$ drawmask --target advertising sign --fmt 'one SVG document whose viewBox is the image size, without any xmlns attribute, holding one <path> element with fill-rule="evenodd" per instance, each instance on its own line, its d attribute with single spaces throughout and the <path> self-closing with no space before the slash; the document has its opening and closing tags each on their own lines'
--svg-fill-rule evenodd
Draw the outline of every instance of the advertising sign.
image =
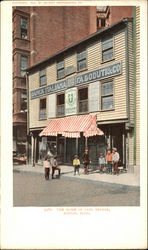
<svg viewBox="0 0 148 250">
<path fill-rule="evenodd" d="M 77 113 L 77 88 L 72 88 L 67 90 L 66 89 L 65 98 L 65 115 L 72 115 Z"/>
</svg>

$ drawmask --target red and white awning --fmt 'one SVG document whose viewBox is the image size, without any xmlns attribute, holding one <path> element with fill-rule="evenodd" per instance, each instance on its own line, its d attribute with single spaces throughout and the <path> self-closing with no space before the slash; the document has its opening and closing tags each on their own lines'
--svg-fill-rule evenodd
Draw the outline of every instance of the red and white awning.
<svg viewBox="0 0 148 250">
<path fill-rule="evenodd" d="M 89 115 L 91 114 L 87 115 L 72 116 L 61 118 L 55 119 L 51 119 L 48 124 L 46 128 L 44 128 L 42 132 L 38 135 L 43 136 L 56 136 L 59 134 L 60 134 L 65 137 L 73 138 L 77 138 L 80 137 L 80 132 L 83 132 L 85 137 L 87 137 L 97 135 L 101 135 L 105 134 L 98 128 L 97 129 L 96 119 L 96 115 Z"/>
</svg>

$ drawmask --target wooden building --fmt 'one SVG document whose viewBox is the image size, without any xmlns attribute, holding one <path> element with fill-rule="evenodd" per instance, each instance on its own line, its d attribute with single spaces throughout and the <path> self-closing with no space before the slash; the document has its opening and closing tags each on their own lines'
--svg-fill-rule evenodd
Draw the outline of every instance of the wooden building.
<svg viewBox="0 0 148 250">
<path fill-rule="evenodd" d="M 133 22 L 132 18 L 126 18 L 104 29 L 99 31 L 76 43 L 62 50 L 33 66 L 28 69 L 28 131 L 31 136 L 32 151 L 30 153 L 30 159 L 34 158 L 35 162 L 42 161 L 45 153 L 49 150 L 53 153 L 57 153 L 61 162 L 66 162 L 71 163 L 75 152 L 81 157 L 83 151 L 86 144 L 88 146 L 92 162 L 96 164 L 98 155 L 101 152 L 106 153 L 107 148 L 117 147 L 120 157 L 120 164 L 126 167 L 134 164 L 134 77 L 133 30 Z M 105 134 L 91 136 L 86 139 L 84 135 L 85 131 L 79 131 L 81 136 L 77 139 L 69 136 L 66 139 L 66 128 L 60 135 L 57 126 L 50 128 L 50 122 L 58 120 L 59 124 L 66 121 L 68 130 L 68 118 L 75 119 L 83 116 L 87 117 L 90 115 L 96 118 L 96 122 L 97 128 Z M 50 134 L 46 134 L 49 130 Z"/>
</svg>

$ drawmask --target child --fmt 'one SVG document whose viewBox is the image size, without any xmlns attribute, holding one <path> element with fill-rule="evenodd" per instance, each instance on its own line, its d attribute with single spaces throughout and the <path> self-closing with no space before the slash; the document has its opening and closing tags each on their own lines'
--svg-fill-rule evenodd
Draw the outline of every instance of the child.
<svg viewBox="0 0 148 250">
<path fill-rule="evenodd" d="M 58 170 L 58 176 L 60 179 L 61 170 L 59 166 L 58 168 L 57 157 L 58 156 L 55 156 L 53 161 L 52 170 L 52 179 L 54 179 L 54 174 L 55 170 Z"/>
<path fill-rule="evenodd" d="M 76 171 L 80 176 L 79 172 L 80 164 L 80 162 L 77 155 L 75 155 L 74 158 L 73 162 L 74 170 L 74 175 L 76 175 Z"/>
<path fill-rule="evenodd" d="M 105 165 L 105 159 L 102 153 L 100 153 L 99 162 L 100 169 L 100 173 L 103 173 L 104 163 Z"/>
<path fill-rule="evenodd" d="M 49 155 L 46 155 L 44 163 L 45 177 L 46 180 L 49 180 L 50 168 L 51 168 L 50 159 Z"/>
<path fill-rule="evenodd" d="M 108 149 L 106 156 L 107 170 L 108 168 L 107 172 L 108 170 L 108 173 L 112 174 L 112 154 L 110 149 Z"/>
</svg>

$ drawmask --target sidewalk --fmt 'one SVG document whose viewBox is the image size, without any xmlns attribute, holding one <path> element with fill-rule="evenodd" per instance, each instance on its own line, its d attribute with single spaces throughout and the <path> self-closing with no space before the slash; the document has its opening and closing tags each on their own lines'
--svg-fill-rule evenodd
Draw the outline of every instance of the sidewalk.
<svg viewBox="0 0 148 250">
<path fill-rule="evenodd" d="M 80 175 L 78 175 L 74 176 L 73 166 L 64 165 L 60 165 L 61 169 L 61 175 L 62 175 L 75 178 L 83 179 L 87 180 L 103 182 L 110 183 L 125 185 L 132 186 L 140 186 L 140 178 L 138 174 L 136 173 L 121 173 L 117 176 L 118 175 L 112 175 L 104 173 L 105 174 L 99 174 L 97 170 L 93 171 L 90 172 L 89 175 L 84 175 L 84 171 L 83 168 L 80 168 Z M 44 174 L 44 169 L 42 165 L 36 164 L 35 167 L 32 167 L 32 165 L 14 165 L 13 167 L 13 171 L 20 172 L 20 171 L 25 172 L 41 173 Z"/>
</svg>

